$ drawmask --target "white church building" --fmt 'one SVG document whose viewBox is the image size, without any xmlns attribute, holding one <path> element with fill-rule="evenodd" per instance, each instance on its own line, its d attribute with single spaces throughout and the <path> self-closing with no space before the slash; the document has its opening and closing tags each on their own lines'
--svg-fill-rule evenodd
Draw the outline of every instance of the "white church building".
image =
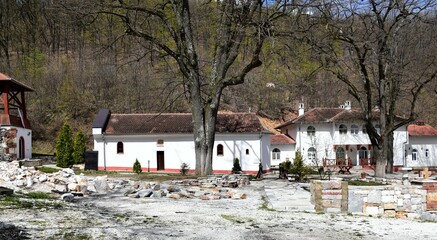
<svg viewBox="0 0 437 240">
<path fill-rule="evenodd" d="M 106 109 L 101 109 L 93 123 L 92 132 L 94 139 L 94 151 L 98 151 L 98 170 L 117 170 L 132 171 L 133 164 L 137 158 L 140 163 L 143 171 L 151 171 L 180 172 L 182 162 L 190 165 L 190 171 L 194 171 L 195 165 L 195 156 L 192 117 L 191 113 L 129 114 L 115 114 Z M 219 113 L 217 121 L 215 143 L 213 153 L 213 173 L 231 173 L 234 159 L 238 157 L 242 170 L 246 173 L 256 173 L 261 162 L 265 171 L 270 167 L 270 145 L 269 138 L 271 134 L 263 128 L 259 119 L 254 113 Z"/>
<path fill-rule="evenodd" d="M 278 135 L 271 136 L 271 165 L 275 166 L 284 161 L 293 161 L 296 151 L 300 151 L 307 164 L 321 166 L 324 159 L 332 160 L 341 159 L 348 159 L 353 166 L 366 166 L 375 164 L 372 154 L 372 145 L 368 136 L 359 110 L 351 108 L 351 104 L 348 100 L 345 104 L 338 108 L 315 108 L 305 111 L 303 103 L 299 104 L 299 116 L 276 127 L 282 133 Z M 417 125 L 416 124 L 406 125 L 399 128 L 394 131 L 394 164 L 395 168 L 402 167 L 437 167 L 437 130 L 430 126 L 423 123 Z M 376 129 L 378 129 L 377 117 L 374 122 Z"/>
</svg>

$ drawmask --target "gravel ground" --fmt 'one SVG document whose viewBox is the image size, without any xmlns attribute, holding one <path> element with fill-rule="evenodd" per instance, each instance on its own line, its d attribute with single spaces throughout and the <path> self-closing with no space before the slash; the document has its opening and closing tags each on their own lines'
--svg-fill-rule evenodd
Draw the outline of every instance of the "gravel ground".
<svg viewBox="0 0 437 240">
<path fill-rule="evenodd" d="M 61 209 L 46 208 L 40 209 L 23 209 L 0 207 L 0 232 L 10 233 L 11 238 L 0 235 L 0 239 L 19 239 L 25 237 L 33 239 L 349 239 L 437 239 L 437 223 L 414 220 L 326 214 L 317 214 L 308 207 L 309 193 L 295 184 L 277 180 L 263 180 L 237 190 L 248 195 L 247 199 L 202 200 L 198 199 L 169 199 L 133 198 L 125 197 L 122 192 L 114 192 L 109 194 L 78 199 L 72 203 L 65 203 Z M 5 229 L 6 223 L 10 230 Z"/>
</svg>

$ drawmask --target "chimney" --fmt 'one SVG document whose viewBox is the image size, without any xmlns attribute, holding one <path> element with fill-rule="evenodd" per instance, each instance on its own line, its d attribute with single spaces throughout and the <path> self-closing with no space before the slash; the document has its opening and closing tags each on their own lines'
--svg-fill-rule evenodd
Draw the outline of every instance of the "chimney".
<svg viewBox="0 0 437 240">
<path fill-rule="evenodd" d="M 347 110 L 351 110 L 351 102 L 350 101 L 346 101 L 344 104 L 344 108 Z"/>
<path fill-rule="evenodd" d="M 298 117 L 299 116 L 305 115 L 304 114 L 304 103 L 299 103 Z"/>
</svg>

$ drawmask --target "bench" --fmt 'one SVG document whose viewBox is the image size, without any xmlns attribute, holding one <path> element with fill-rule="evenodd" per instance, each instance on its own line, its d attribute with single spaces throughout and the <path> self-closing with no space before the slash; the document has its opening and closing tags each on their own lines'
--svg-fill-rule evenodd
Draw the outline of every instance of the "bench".
<svg viewBox="0 0 437 240">
<path fill-rule="evenodd" d="M 338 169 L 338 173 L 341 174 L 351 174 L 350 171 L 350 170 L 353 166 L 350 158 L 346 159 L 341 158 L 335 159 L 333 159 L 323 158 L 323 167 L 331 170 L 335 170 Z"/>
</svg>

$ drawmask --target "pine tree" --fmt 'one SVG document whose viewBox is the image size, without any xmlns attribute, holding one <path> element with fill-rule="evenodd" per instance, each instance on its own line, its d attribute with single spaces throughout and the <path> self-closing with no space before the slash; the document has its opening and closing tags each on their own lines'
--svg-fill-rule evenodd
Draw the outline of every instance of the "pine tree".
<svg viewBox="0 0 437 240">
<path fill-rule="evenodd" d="M 59 133 L 57 142 L 56 147 L 56 159 L 57 157 L 56 165 L 59 167 L 67 168 L 72 166 L 74 162 L 73 161 L 73 139 L 71 129 L 67 122 L 65 122 L 61 129 Z"/>
<path fill-rule="evenodd" d="M 238 158 L 235 158 L 233 162 L 232 174 L 233 173 L 238 173 L 242 171 L 239 160 Z"/>
<path fill-rule="evenodd" d="M 140 163 L 137 158 L 133 166 L 133 172 L 138 173 L 136 174 L 140 174 L 142 172 L 142 168 Z"/>
<path fill-rule="evenodd" d="M 85 136 L 81 130 L 78 130 L 76 133 L 74 142 L 74 146 L 73 159 L 75 164 L 79 164 L 84 163 L 85 159 L 84 158 L 84 154 L 86 150 L 86 141 Z"/>
</svg>

